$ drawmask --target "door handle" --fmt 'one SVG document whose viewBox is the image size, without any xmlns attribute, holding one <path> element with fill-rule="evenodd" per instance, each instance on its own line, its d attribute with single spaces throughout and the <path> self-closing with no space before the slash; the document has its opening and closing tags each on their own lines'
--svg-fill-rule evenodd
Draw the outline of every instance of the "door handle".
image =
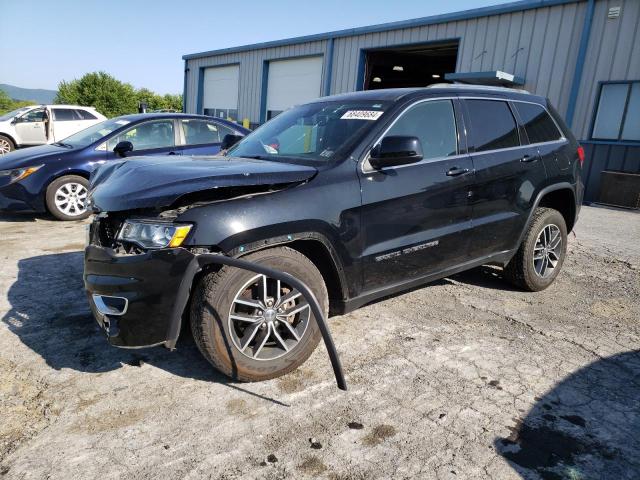
<svg viewBox="0 0 640 480">
<path fill-rule="evenodd" d="M 529 156 L 531 155 L 524 155 L 520 160 L 521 162 L 526 163 L 533 162 L 537 160 L 538 159 L 537 155 Z"/>
<path fill-rule="evenodd" d="M 457 176 L 465 174 L 469 172 L 469 169 L 456 167 L 453 167 L 447 171 L 446 174 L 448 176 Z"/>
</svg>

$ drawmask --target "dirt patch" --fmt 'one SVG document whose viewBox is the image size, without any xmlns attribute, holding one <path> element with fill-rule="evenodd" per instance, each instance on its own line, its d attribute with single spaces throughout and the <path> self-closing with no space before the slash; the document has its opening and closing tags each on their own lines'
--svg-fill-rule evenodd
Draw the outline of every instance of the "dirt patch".
<svg viewBox="0 0 640 480">
<path fill-rule="evenodd" d="M 56 253 L 60 252 L 71 251 L 84 250 L 85 244 L 81 242 L 76 242 L 78 243 L 73 243 L 65 245 L 58 247 L 54 247 L 44 248 L 43 251 Z"/>
<path fill-rule="evenodd" d="M 97 433 L 125 428 L 133 425 L 144 419 L 148 415 L 148 410 L 137 408 L 126 410 L 112 410 L 98 416 L 87 416 L 80 421 L 76 423 L 71 427 L 70 432 L 75 433 Z"/>
<path fill-rule="evenodd" d="M 308 381 L 314 377 L 313 373 L 309 368 L 302 367 L 278 379 L 278 387 L 282 393 L 293 393 L 304 390 L 305 386 L 309 383 Z"/>
<path fill-rule="evenodd" d="M 396 435 L 396 430 L 394 426 L 386 424 L 382 424 L 374 427 L 362 440 L 364 445 L 369 446 L 374 446 L 378 445 L 387 439 Z"/>
<path fill-rule="evenodd" d="M 37 379 L 29 372 L 22 369 L 18 369 L 15 363 L 0 358 L 0 410 L 2 421 L 0 421 L 0 461 L 25 441 L 36 435 L 42 430 L 59 414 L 60 410 L 46 394 L 47 384 Z"/>
<path fill-rule="evenodd" d="M 326 465 L 323 463 L 321 459 L 316 456 L 309 456 L 301 463 L 297 467 L 298 470 L 303 473 L 308 475 L 315 476 L 319 475 L 326 471 L 327 469 Z"/>
</svg>

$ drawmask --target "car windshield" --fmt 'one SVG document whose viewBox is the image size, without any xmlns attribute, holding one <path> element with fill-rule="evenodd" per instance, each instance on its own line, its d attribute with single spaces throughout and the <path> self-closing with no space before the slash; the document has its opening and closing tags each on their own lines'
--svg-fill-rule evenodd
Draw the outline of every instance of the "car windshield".
<svg viewBox="0 0 640 480">
<path fill-rule="evenodd" d="M 389 102 L 373 101 L 332 101 L 330 102 L 317 102 L 295 107 L 277 116 L 250 134 L 229 150 L 228 155 L 232 156 L 285 161 L 301 160 L 313 164 L 331 162 L 339 153 L 349 148 L 358 137 L 368 131 L 389 106 Z"/>
<path fill-rule="evenodd" d="M 6 121 L 11 119 L 19 114 L 27 111 L 34 107 L 22 107 L 6 113 L 1 116 L 0 117 L 0 121 Z"/>
<path fill-rule="evenodd" d="M 114 118 L 99 123 L 85 129 L 64 139 L 58 143 L 74 147 L 85 147 L 104 138 L 105 136 L 122 127 L 129 124 L 131 121 L 121 118 Z"/>
</svg>

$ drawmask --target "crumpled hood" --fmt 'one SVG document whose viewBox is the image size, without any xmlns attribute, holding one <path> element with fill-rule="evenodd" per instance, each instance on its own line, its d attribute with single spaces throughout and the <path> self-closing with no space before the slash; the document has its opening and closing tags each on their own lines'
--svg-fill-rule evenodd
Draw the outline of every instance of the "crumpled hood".
<svg viewBox="0 0 640 480">
<path fill-rule="evenodd" d="M 41 165 L 45 159 L 50 159 L 67 155 L 74 150 L 69 148 L 53 145 L 42 145 L 26 148 L 22 148 L 0 156 L 0 170 L 7 170 L 34 166 Z"/>
<path fill-rule="evenodd" d="M 183 195 L 223 187 L 249 186 L 292 183 L 304 181 L 314 176 L 318 171 L 312 167 L 269 161 L 230 157 L 159 157 L 133 157 L 115 162 L 109 162 L 95 170 L 91 177 L 89 198 L 93 209 L 101 211 L 119 211 L 135 209 L 168 207 Z"/>
</svg>

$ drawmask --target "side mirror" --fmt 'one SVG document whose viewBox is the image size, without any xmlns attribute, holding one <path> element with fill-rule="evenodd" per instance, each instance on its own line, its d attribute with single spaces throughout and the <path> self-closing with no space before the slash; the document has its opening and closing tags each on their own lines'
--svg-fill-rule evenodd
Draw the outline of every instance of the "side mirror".
<svg viewBox="0 0 640 480">
<path fill-rule="evenodd" d="M 128 152 L 132 152 L 134 148 L 132 143 L 128 141 L 121 141 L 114 147 L 113 151 L 119 156 L 124 158 Z"/>
<path fill-rule="evenodd" d="M 404 165 L 418 162 L 423 159 L 423 153 L 420 141 L 417 137 L 409 136 L 389 136 L 382 139 L 383 140 L 371 150 L 369 161 L 372 167 L 378 169 L 386 167 L 390 167 Z"/>
<path fill-rule="evenodd" d="M 237 143 L 242 139 L 245 137 L 238 135 L 226 134 L 228 135 L 225 135 L 221 143 L 221 150 L 226 150 Z"/>
<path fill-rule="evenodd" d="M 17 116 L 12 119 L 11 124 L 14 125 L 22 122 L 22 118 Z"/>
</svg>

